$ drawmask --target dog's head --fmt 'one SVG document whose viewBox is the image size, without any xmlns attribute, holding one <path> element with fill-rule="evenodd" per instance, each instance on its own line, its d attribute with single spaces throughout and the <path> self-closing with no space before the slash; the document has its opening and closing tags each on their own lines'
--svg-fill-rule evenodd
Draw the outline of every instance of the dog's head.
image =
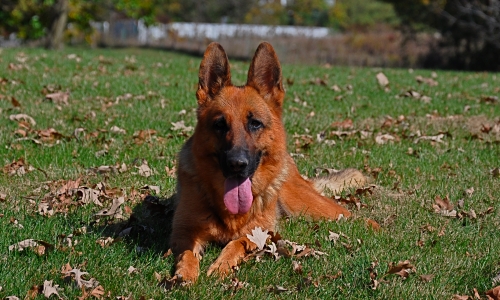
<svg viewBox="0 0 500 300">
<path fill-rule="evenodd" d="M 222 46 L 216 43 L 212 43 L 208 46 L 200 66 L 198 90 L 196 94 L 198 102 L 198 122 L 195 135 L 199 145 L 203 144 L 206 159 L 211 159 L 216 163 L 225 180 L 225 195 L 224 199 L 226 206 L 231 213 L 244 213 L 249 210 L 253 199 L 252 192 L 255 194 L 254 178 L 259 176 L 259 171 L 273 153 L 284 150 L 285 144 L 284 130 L 281 121 L 282 107 L 284 96 L 280 63 L 274 50 L 269 43 L 261 43 L 257 49 L 249 69 L 246 85 L 242 86 L 234 86 L 231 81 L 231 73 L 227 56 Z"/>
</svg>

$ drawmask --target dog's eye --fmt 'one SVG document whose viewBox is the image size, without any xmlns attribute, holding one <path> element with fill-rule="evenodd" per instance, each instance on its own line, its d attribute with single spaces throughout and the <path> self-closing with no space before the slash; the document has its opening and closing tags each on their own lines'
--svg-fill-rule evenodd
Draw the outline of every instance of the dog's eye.
<svg viewBox="0 0 500 300">
<path fill-rule="evenodd" d="M 249 121 L 249 128 L 251 131 L 255 131 L 262 128 L 264 126 L 262 122 L 258 120 L 254 119 L 253 119 Z"/>
<path fill-rule="evenodd" d="M 214 123 L 214 129 L 217 131 L 224 132 L 228 130 L 228 127 L 224 118 L 218 118 Z"/>
</svg>

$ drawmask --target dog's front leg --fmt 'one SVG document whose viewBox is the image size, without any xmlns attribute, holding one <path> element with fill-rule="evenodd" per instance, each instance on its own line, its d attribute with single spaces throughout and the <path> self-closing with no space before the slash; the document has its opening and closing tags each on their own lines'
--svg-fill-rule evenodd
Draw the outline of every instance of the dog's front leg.
<svg viewBox="0 0 500 300">
<path fill-rule="evenodd" d="M 196 281 L 199 276 L 199 258 L 195 256 L 192 250 L 186 250 L 176 257 L 176 261 L 175 272 L 175 276 L 177 276 L 177 280 L 181 282 L 192 283 Z"/>
<path fill-rule="evenodd" d="M 220 255 L 217 259 L 210 267 L 207 273 L 208 277 L 209 275 L 216 274 L 223 278 L 230 274 L 233 268 L 237 266 L 241 261 L 245 257 L 246 253 L 250 252 L 257 248 L 257 245 L 251 241 L 246 237 L 242 237 L 232 241 L 227 244 L 222 251 Z"/>
</svg>

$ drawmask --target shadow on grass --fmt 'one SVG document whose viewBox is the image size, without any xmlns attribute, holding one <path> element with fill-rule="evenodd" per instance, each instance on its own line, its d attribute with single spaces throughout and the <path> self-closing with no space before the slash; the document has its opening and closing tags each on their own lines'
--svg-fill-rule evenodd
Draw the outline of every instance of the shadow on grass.
<svg viewBox="0 0 500 300">
<path fill-rule="evenodd" d="M 109 220 L 103 224 L 99 224 L 95 229 L 100 231 L 103 237 L 112 237 L 115 241 L 124 240 L 131 250 L 140 253 L 147 251 L 162 256 L 168 251 L 174 213 L 174 204 L 175 194 L 168 198 L 162 198 L 155 196 L 148 195 L 143 201 L 135 206 L 129 218 L 121 221 Z"/>
</svg>

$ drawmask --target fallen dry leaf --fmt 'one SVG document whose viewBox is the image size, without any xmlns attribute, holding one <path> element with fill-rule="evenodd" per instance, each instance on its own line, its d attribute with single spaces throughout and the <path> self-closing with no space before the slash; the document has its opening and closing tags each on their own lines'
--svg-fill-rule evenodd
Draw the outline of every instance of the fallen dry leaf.
<svg viewBox="0 0 500 300">
<path fill-rule="evenodd" d="M 419 75 L 415 77 L 415 80 L 419 83 L 425 83 L 429 85 L 430 86 L 437 86 L 438 84 L 438 82 L 432 78 L 426 78 Z"/>
<path fill-rule="evenodd" d="M 51 295 L 56 295 L 59 299 L 63 299 L 59 296 L 58 292 L 58 289 L 59 285 L 54 285 L 52 280 L 49 281 L 45 280 L 43 286 L 43 293 L 46 298 L 50 298 Z"/>
<path fill-rule="evenodd" d="M 389 134 L 380 134 L 375 137 L 375 142 L 378 144 L 385 144 L 391 141 L 397 141 L 396 137 L 393 136 Z"/>
<path fill-rule="evenodd" d="M 146 178 L 151 176 L 152 174 L 153 176 L 153 171 L 149 166 L 147 161 L 145 160 L 144 159 L 142 163 L 138 168 L 137 166 L 139 175 L 146 177 Z"/>
<path fill-rule="evenodd" d="M 30 116 L 26 114 L 13 114 L 15 115 L 10 115 L 9 118 L 12 121 L 20 122 L 23 121 L 28 122 L 33 126 L 37 125 L 36 124 L 36 121 Z"/>
<path fill-rule="evenodd" d="M 469 296 L 465 295 L 461 295 L 455 294 L 452 299 L 455 300 L 468 300 L 469 298 Z"/>
<path fill-rule="evenodd" d="M 180 121 L 170 123 L 174 126 L 170 129 L 173 131 L 181 131 L 185 133 L 195 130 L 194 129 L 192 126 L 185 126 L 185 124 L 184 120 L 182 120 Z"/>
<path fill-rule="evenodd" d="M 60 91 L 58 92 L 47 94 L 46 93 L 45 98 L 52 101 L 53 103 L 57 104 L 61 104 L 68 105 L 69 94 L 71 93 L 67 92 L 62 92 Z"/>
<path fill-rule="evenodd" d="M 125 198 L 124 197 L 121 197 L 114 199 L 111 207 L 109 208 L 103 209 L 93 215 L 96 217 L 102 217 L 106 216 L 113 217 L 117 219 L 123 219 L 122 210 L 120 206 L 125 202 Z"/>
<path fill-rule="evenodd" d="M 82 276 L 90 274 L 87 272 L 83 272 L 79 269 L 73 269 L 68 271 L 63 275 L 70 277 L 74 279 L 77 285 L 77 287 L 81 289 L 82 287 L 89 288 L 93 288 L 98 287 L 99 283 L 95 278 L 92 278 L 88 280 L 83 279 Z"/>
<path fill-rule="evenodd" d="M 422 136 L 415 139 L 413 143 L 416 144 L 420 142 L 421 141 L 426 140 L 424 141 L 429 141 L 437 143 L 444 143 L 444 141 L 442 140 L 445 136 L 445 134 L 439 134 L 435 136 Z"/>
<path fill-rule="evenodd" d="M 389 269 L 385 275 L 384 276 L 391 274 L 395 274 L 400 276 L 404 278 L 407 278 L 411 272 L 415 270 L 415 266 L 411 264 L 412 263 L 408 260 L 404 260 L 406 261 L 402 261 L 398 262 L 398 264 L 394 266 L 392 262 L 390 263 L 389 264 Z"/>
<path fill-rule="evenodd" d="M 388 86 L 389 85 L 389 81 L 385 74 L 381 72 L 380 72 L 376 74 L 376 78 L 378 82 L 379 85 L 384 88 Z"/>
<path fill-rule="evenodd" d="M 263 231 L 261 227 L 257 227 L 253 229 L 252 230 L 252 234 L 247 234 L 248 239 L 256 244 L 259 250 L 263 250 L 269 236 L 268 234 L 268 230 Z"/>
<path fill-rule="evenodd" d="M 430 282 L 435 276 L 434 274 L 428 274 L 424 275 L 420 275 L 419 277 L 422 281 L 426 282 Z"/>
<path fill-rule="evenodd" d="M 112 133 L 119 134 L 126 134 L 126 130 L 123 129 L 118 127 L 119 126 L 113 126 L 110 128 L 110 132 Z"/>
</svg>

